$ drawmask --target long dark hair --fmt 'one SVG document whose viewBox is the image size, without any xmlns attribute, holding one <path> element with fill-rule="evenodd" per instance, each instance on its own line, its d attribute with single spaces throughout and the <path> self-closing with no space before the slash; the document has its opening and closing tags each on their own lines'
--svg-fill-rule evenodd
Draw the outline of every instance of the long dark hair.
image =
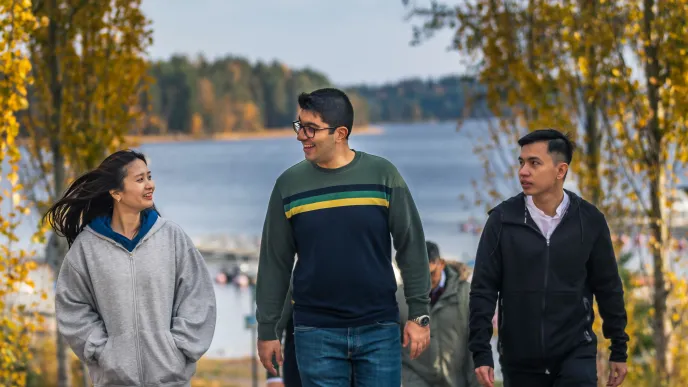
<svg viewBox="0 0 688 387">
<path fill-rule="evenodd" d="M 147 164 L 145 156 L 141 153 L 128 149 L 115 152 L 106 158 L 97 168 L 86 173 L 75 180 L 66 191 L 62 198 L 56 201 L 43 217 L 43 221 L 47 221 L 56 233 L 58 235 L 66 238 L 70 247 L 84 227 L 97 217 L 112 214 L 114 202 L 109 190 L 123 190 L 123 181 L 127 174 L 126 166 L 138 159 Z"/>
</svg>

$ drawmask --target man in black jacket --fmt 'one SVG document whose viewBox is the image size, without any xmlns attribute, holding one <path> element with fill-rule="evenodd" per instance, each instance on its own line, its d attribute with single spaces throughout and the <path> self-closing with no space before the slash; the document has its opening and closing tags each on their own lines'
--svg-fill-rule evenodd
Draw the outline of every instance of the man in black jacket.
<svg viewBox="0 0 688 387">
<path fill-rule="evenodd" d="M 607 386 L 620 386 L 625 376 L 628 338 L 625 329 L 627 321 L 622 288 L 608 226 L 604 216 L 596 207 L 563 187 L 573 152 L 573 144 L 564 134 L 552 129 L 533 131 L 519 140 L 521 147 L 519 177 L 523 192 L 503 202 L 491 210 L 479 243 L 470 296 L 469 348 L 472 352 L 478 378 L 483 386 L 494 386 L 494 366 L 490 343 L 492 335 L 492 318 L 499 299 L 498 332 L 498 350 L 506 387 L 570 386 L 596 387 L 596 337 L 592 330 L 593 319 L 592 300 L 596 298 L 603 323 L 603 335 L 611 341 L 610 374 Z"/>
</svg>

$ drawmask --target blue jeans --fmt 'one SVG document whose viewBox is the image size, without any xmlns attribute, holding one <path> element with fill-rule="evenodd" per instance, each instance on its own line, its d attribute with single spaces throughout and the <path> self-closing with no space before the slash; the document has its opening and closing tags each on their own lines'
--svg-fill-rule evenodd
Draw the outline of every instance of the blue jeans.
<svg viewBox="0 0 688 387">
<path fill-rule="evenodd" d="M 344 387 L 348 386 L 365 387 L 399 387 L 401 383 L 401 337 L 399 323 L 393 321 L 352 328 L 319 328 L 300 326 L 294 326 L 294 335 L 297 361 L 303 387 Z"/>
</svg>

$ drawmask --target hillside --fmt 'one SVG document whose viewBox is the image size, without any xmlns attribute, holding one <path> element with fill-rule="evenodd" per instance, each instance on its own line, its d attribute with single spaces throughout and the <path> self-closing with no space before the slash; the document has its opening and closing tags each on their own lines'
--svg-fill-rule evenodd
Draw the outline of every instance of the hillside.
<svg viewBox="0 0 688 387">
<path fill-rule="evenodd" d="M 141 134 L 173 134 L 212 135 L 220 133 L 247 132 L 288 127 L 295 116 L 298 93 L 328 86 L 336 86 L 322 73 L 312 69 L 292 69 L 279 62 L 265 63 L 251 63 L 243 58 L 230 56 L 210 62 L 202 58 L 192 60 L 184 56 L 176 56 L 167 60 L 152 63 L 150 73 L 154 83 L 148 92 L 142 96 L 140 108 L 148 112 L 134 132 Z M 474 112 L 485 113 L 484 107 L 476 108 L 467 103 L 484 91 L 472 77 L 448 76 L 436 80 L 407 79 L 396 83 L 377 86 L 357 85 L 343 88 L 350 95 L 355 108 L 357 125 L 380 122 L 404 122 L 457 119 L 463 115 L 476 116 Z"/>
</svg>

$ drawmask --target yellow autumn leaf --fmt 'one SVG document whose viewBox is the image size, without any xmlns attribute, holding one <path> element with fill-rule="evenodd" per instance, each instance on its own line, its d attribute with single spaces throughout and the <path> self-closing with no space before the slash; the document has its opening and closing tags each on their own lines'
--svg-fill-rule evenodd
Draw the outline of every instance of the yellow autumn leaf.
<svg viewBox="0 0 688 387">
<path fill-rule="evenodd" d="M 16 192 L 12 194 L 12 205 L 15 206 L 19 205 L 21 201 L 21 195 L 17 192 Z"/>
</svg>

